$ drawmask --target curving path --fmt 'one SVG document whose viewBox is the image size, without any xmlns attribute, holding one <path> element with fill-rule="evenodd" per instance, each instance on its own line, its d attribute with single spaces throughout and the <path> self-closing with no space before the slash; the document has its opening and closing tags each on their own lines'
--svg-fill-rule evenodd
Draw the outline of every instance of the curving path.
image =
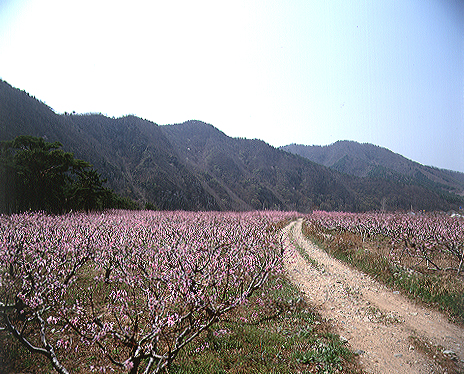
<svg viewBox="0 0 464 374">
<path fill-rule="evenodd" d="M 406 374 L 423 373 L 464 373 L 464 329 L 449 322 L 445 316 L 438 312 L 415 304 L 403 296 L 389 289 L 363 274 L 330 257 L 326 253 L 304 237 L 301 230 L 302 219 L 287 226 L 284 230 L 285 251 L 284 258 L 286 270 L 292 280 L 318 310 L 322 316 L 334 325 L 337 332 L 360 356 L 360 361 L 366 373 L 402 373 Z M 441 357 L 448 364 L 441 366 L 434 357 L 427 357 L 411 338 L 416 337 L 429 346 L 440 347 Z M 294 247 L 303 248 L 310 257 L 318 263 L 316 267 L 307 263 Z"/>
</svg>

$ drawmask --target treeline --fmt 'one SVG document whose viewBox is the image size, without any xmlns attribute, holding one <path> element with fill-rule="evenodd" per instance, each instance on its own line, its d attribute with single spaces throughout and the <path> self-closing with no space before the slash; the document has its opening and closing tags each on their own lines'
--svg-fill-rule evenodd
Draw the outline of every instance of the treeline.
<svg viewBox="0 0 464 374">
<path fill-rule="evenodd" d="M 103 186 L 106 182 L 96 170 L 87 162 L 75 158 L 72 153 L 63 151 L 59 142 L 50 143 L 41 138 L 30 136 L 18 136 L 13 140 L 0 142 L 0 213 L 9 214 L 27 211 L 42 211 L 59 214 L 69 211 L 91 211 L 115 208 L 122 209 L 135 209 L 139 206 L 131 200 L 119 196 L 109 189 Z"/>
</svg>

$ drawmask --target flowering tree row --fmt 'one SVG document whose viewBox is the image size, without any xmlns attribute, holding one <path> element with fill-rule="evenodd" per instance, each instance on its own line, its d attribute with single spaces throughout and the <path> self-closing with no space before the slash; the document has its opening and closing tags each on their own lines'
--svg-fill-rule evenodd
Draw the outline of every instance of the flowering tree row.
<svg viewBox="0 0 464 374">
<path fill-rule="evenodd" d="M 71 367 L 86 371 L 97 370 L 136 373 L 157 373 L 169 366 L 183 348 L 214 323 L 225 313 L 241 304 L 256 290 L 263 286 L 270 274 L 281 270 L 281 241 L 274 225 L 290 215 L 274 212 L 236 213 L 137 212 L 115 211 L 103 214 L 72 214 L 61 216 L 51 216 L 43 214 L 25 214 L 0 217 L 0 328 L 7 330 L 30 351 L 45 356 L 59 373 L 69 373 L 70 357 L 76 357 Z"/>
<path fill-rule="evenodd" d="M 364 240 L 368 237 L 374 237 L 378 235 L 391 238 L 392 248 L 392 255 L 397 261 L 407 252 L 411 255 L 416 256 L 425 261 L 435 269 L 441 270 L 439 265 L 433 259 L 440 253 L 445 253 L 455 260 L 457 264 L 456 268 L 458 276 L 462 271 L 464 259 L 464 219 L 460 217 L 454 217 L 441 213 L 422 213 L 418 214 L 406 213 L 382 213 L 374 212 L 357 214 L 353 213 L 317 211 L 306 217 L 309 223 L 320 225 L 327 230 L 346 231 L 360 235 Z"/>
</svg>

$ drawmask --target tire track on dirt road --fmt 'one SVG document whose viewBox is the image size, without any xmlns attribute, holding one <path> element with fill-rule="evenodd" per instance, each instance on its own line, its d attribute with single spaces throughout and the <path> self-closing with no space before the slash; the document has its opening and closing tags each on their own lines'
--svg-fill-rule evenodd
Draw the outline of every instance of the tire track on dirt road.
<svg viewBox="0 0 464 374">
<path fill-rule="evenodd" d="M 400 294 L 391 290 L 365 275 L 328 256 L 325 252 L 304 237 L 302 233 L 302 219 L 287 226 L 284 230 L 285 245 L 284 260 L 286 270 L 292 282 L 296 284 L 322 316 L 334 326 L 337 333 L 345 339 L 355 352 L 359 352 L 361 365 L 367 373 L 397 373 L 402 374 L 427 373 L 464 373 L 464 329 L 449 322 L 444 315 L 434 310 L 415 304 Z M 447 367 L 443 367 L 437 360 L 424 354 L 410 337 L 419 338 L 422 342 L 445 351 L 444 356 L 449 357 Z M 295 246 L 302 248 L 311 258 L 317 262 L 317 266 L 311 265 L 302 258 Z"/>
</svg>

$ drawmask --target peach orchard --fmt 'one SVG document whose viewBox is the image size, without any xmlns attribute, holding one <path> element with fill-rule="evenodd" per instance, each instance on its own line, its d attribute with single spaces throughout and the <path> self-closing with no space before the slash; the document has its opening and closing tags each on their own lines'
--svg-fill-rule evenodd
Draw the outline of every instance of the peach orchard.
<svg viewBox="0 0 464 374">
<path fill-rule="evenodd" d="M 295 214 L 274 212 L 234 213 L 142 212 L 114 211 L 102 214 L 71 214 L 60 216 L 51 216 L 43 214 L 25 214 L 0 217 L 0 328 L 5 329 L 30 351 L 46 357 L 58 373 L 69 373 L 69 368 L 64 364 L 66 355 L 71 352 L 89 356 L 80 370 L 121 371 L 131 373 L 157 373 L 169 366 L 182 349 L 215 323 L 224 314 L 243 303 L 257 290 L 262 287 L 270 275 L 281 272 L 281 242 L 275 224 Z"/>
<path fill-rule="evenodd" d="M 157 373 L 168 368 L 182 350 L 229 312 L 243 304 L 273 276 L 282 272 L 282 225 L 301 215 L 293 212 L 258 212 L 236 213 L 204 212 L 144 212 L 110 211 L 105 213 L 79 213 L 57 216 L 34 213 L 0 217 L 0 329 L 5 330 L 31 352 L 44 356 L 58 373 L 89 372 Z M 318 226 L 329 232 L 351 232 L 363 238 L 381 236 L 389 240 L 392 259 L 400 259 L 406 253 L 419 261 L 426 261 L 429 267 L 440 269 L 436 259 L 442 254 L 451 258 L 454 265 L 450 270 L 462 273 L 464 258 L 464 220 L 442 214 L 362 213 L 314 212 L 304 216 L 308 225 Z"/>
</svg>

